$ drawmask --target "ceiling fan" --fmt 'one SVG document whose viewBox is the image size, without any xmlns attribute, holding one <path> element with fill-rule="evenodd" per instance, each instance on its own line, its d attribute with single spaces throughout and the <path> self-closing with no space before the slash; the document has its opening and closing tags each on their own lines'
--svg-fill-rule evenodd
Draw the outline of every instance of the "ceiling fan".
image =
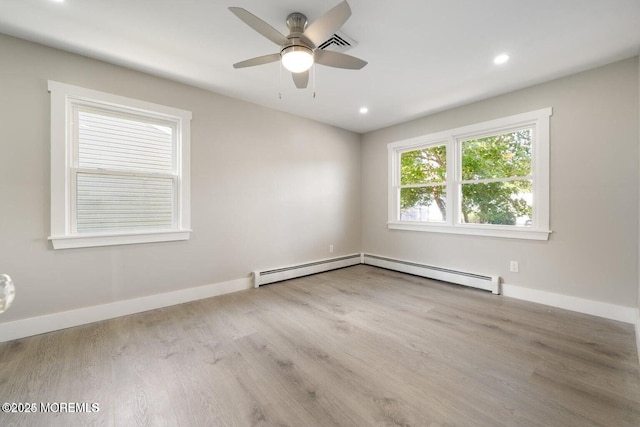
<svg viewBox="0 0 640 427">
<path fill-rule="evenodd" d="M 347 1 L 343 1 L 308 26 L 306 15 L 296 12 L 289 14 L 286 20 L 286 24 L 289 29 L 289 35 L 285 36 L 264 21 L 242 8 L 230 6 L 229 10 L 245 23 L 263 36 L 280 46 L 280 52 L 254 58 L 239 62 L 233 65 L 235 69 L 267 64 L 273 62 L 280 61 L 287 70 L 291 71 L 296 87 L 302 89 L 307 87 L 309 76 L 309 70 L 314 63 L 337 68 L 358 70 L 366 66 L 367 62 L 355 57 L 342 53 L 324 50 L 317 48 L 337 31 L 347 20 L 351 14 L 351 9 Z"/>
</svg>

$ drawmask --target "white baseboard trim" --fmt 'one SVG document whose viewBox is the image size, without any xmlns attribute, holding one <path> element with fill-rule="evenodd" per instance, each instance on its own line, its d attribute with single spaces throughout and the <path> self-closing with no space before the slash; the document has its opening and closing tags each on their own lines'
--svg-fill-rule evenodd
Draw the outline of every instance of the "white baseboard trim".
<svg viewBox="0 0 640 427">
<path fill-rule="evenodd" d="M 221 295 L 252 288 L 252 281 L 250 277 L 230 281 L 190 288 L 105 304 L 19 320 L 4 323 L 0 323 L 0 342 L 8 341 L 67 328 L 165 307 Z"/>
<path fill-rule="evenodd" d="M 30 336 L 146 311 L 226 294 L 254 287 L 253 279 L 248 277 L 239 279 L 143 297 L 72 310 L 8 322 L 0 323 L 0 343 Z M 505 296 L 619 321 L 635 325 L 636 341 L 640 358 L 640 312 L 638 308 L 622 306 L 518 286 L 504 283 L 502 287 L 502 294 Z M 348 264 L 359 264 L 354 260 L 349 260 Z"/>
<path fill-rule="evenodd" d="M 635 329 L 638 329 L 638 309 L 634 307 L 621 306 L 613 304 L 564 295 L 504 283 L 502 286 L 503 295 L 509 297 L 542 304 L 587 314 L 637 325 Z"/>
</svg>

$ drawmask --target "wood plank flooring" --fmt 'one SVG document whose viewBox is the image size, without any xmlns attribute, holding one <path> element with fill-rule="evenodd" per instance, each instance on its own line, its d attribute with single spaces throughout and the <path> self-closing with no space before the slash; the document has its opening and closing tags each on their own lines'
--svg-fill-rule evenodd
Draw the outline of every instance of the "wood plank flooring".
<svg viewBox="0 0 640 427">
<path fill-rule="evenodd" d="M 640 426 L 640 372 L 631 325 L 510 299 L 477 290 L 361 265 L 218 297 L 0 344 L 0 402 L 99 403 L 98 413 L 0 413 L 0 426 L 479 426 Z"/>
</svg>

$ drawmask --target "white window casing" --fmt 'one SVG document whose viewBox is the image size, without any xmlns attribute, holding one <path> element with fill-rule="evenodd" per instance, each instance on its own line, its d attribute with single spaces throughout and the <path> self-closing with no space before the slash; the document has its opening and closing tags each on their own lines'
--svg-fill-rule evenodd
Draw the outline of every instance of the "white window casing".
<svg viewBox="0 0 640 427">
<path fill-rule="evenodd" d="M 549 122 L 552 111 L 551 107 L 524 113 L 395 142 L 388 143 L 388 229 L 416 231 L 539 240 L 547 240 L 550 233 L 549 222 Z M 499 179 L 501 181 L 526 178 L 533 182 L 532 198 L 533 224 L 527 227 L 508 225 L 463 223 L 461 219 L 461 186 L 469 181 L 462 181 L 461 173 L 462 161 L 461 147 L 462 141 L 515 130 L 530 127 L 533 131 L 533 140 L 531 160 L 531 175 L 526 177 Z M 400 220 L 400 201 L 401 173 L 400 162 L 402 153 L 442 145 L 446 145 L 446 220 L 441 222 Z M 494 180 L 481 180 L 473 182 L 489 182 Z"/>
<path fill-rule="evenodd" d="M 190 129 L 191 113 L 187 111 L 52 81 L 48 81 L 51 95 L 51 237 L 54 249 L 60 249 L 183 240 L 188 240 L 190 235 Z"/>
</svg>

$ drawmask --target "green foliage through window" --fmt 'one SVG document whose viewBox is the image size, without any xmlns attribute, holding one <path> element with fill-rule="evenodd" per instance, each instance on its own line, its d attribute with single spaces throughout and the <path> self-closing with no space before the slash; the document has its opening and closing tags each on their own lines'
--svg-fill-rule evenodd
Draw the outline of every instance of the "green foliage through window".
<svg viewBox="0 0 640 427">
<path fill-rule="evenodd" d="M 530 226 L 532 214 L 532 182 L 529 178 L 531 174 L 532 129 L 524 129 L 491 136 L 461 141 L 462 165 L 462 177 L 461 222 L 468 223 L 514 225 Z M 523 222 L 518 225 L 517 218 L 522 218 Z"/>
<path fill-rule="evenodd" d="M 402 185 L 400 200 L 401 220 L 421 220 L 442 221 L 446 220 L 446 146 L 442 145 L 401 153 L 401 187 Z"/>
<path fill-rule="evenodd" d="M 532 129 L 528 128 L 479 138 L 460 141 L 461 164 L 460 201 L 460 222 L 469 223 L 531 226 L 532 212 Z M 400 219 L 412 221 L 446 221 L 446 145 L 440 145 L 401 153 Z"/>
</svg>

